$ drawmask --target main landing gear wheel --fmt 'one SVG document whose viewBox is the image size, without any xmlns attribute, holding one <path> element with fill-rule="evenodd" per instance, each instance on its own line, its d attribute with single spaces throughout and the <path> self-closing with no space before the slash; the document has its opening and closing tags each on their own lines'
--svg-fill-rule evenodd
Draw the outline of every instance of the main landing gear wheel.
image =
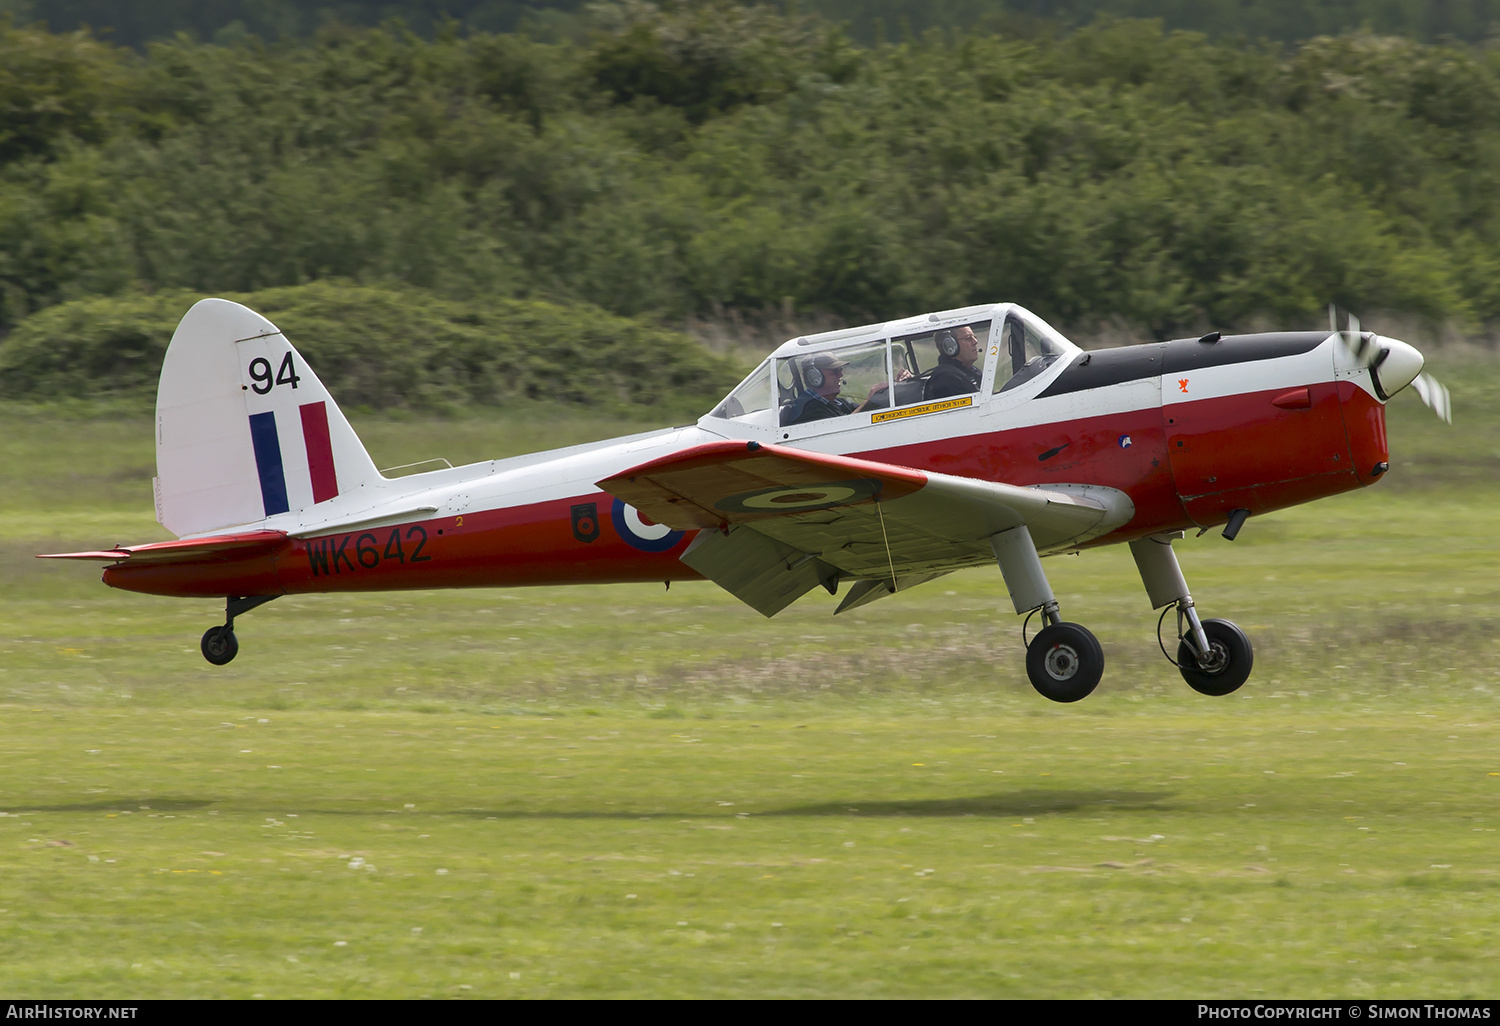
<svg viewBox="0 0 1500 1026">
<path fill-rule="evenodd" d="M 207 630 L 202 637 L 201 644 L 202 653 L 206 660 L 214 665 L 225 665 L 234 659 L 238 651 L 237 639 L 232 628 L 225 626 L 216 626 Z"/>
<path fill-rule="evenodd" d="M 1035 689 L 1046 698 L 1059 703 L 1077 702 L 1091 694 L 1101 679 L 1104 663 L 1102 648 L 1094 635 L 1082 626 L 1072 623 L 1057 623 L 1044 628 L 1031 642 L 1027 650 L 1026 666 L 1028 675 Z"/>
<path fill-rule="evenodd" d="M 1197 692 L 1211 696 L 1223 696 L 1235 692 L 1247 679 L 1253 667 L 1253 650 L 1248 638 L 1235 623 L 1221 619 L 1202 620 L 1202 627 L 1209 641 L 1210 657 L 1206 665 L 1200 665 L 1195 650 L 1186 639 L 1180 642 L 1177 654 L 1177 662 L 1183 679 Z"/>
</svg>

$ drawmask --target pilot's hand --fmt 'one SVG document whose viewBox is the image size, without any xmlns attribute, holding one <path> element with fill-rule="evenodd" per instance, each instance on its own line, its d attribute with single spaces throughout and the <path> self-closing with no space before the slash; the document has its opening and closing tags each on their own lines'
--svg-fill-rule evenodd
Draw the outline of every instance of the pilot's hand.
<svg viewBox="0 0 1500 1026">
<path fill-rule="evenodd" d="M 872 386 L 867 395 L 867 401 L 874 398 L 877 394 L 888 389 L 889 385 L 885 382 L 881 382 Z"/>
</svg>

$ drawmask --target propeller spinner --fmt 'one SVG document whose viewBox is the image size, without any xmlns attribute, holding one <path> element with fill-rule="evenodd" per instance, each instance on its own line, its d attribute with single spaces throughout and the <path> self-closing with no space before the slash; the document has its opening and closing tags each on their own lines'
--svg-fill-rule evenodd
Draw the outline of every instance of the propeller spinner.
<svg viewBox="0 0 1500 1026">
<path fill-rule="evenodd" d="M 1424 358 L 1416 348 L 1400 340 L 1361 331 L 1357 317 L 1351 313 L 1347 316 L 1347 330 L 1339 332 L 1336 325 L 1336 307 L 1329 305 L 1330 331 L 1338 334 L 1347 346 L 1356 363 L 1369 371 L 1377 393 L 1382 400 L 1387 400 L 1409 385 L 1432 411 L 1446 423 L 1452 423 L 1450 394 L 1447 388 L 1430 375 L 1422 372 Z"/>
</svg>

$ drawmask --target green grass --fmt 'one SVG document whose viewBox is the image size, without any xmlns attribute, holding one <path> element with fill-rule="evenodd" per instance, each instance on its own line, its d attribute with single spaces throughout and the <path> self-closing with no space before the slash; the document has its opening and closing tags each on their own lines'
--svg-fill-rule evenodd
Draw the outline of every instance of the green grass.
<svg viewBox="0 0 1500 1026">
<path fill-rule="evenodd" d="M 1 980 L 13 995 L 346 996 L 538 995 L 1469 996 L 1492 994 L 1499 928 L 1493 727 L 1442 704 L 1402 710 L 1251 701 L 1226 709 L 1184 701 L 1149 710 L 1114 703 L 1077 715 L 821 703 L 786 714 L 785 704 L 667 721 L 617 709 L 538 716 L 373 711 L 176 709 L 12 712 L 6 753 L 9 814 L 0 823 L 5 872 Z"/>
<path fill-rule="evenodd" d="M 1489 411 L 1500 364 L 1484 354 L 1438 354 L 1433 370 L 1454 386 L 1459 426 L 1445 430 L 1405 395 L 1392 407 L 1393 473 L 1379 487 L 1251 522 L 1232 546 L 1214 534 L 1180 543 L 1183 565 L 1204 612 L 1236 619 L 1256 642 L 1256 673 L 1240 694 L 1215 700 L 1192 694 L 1160 656 L 1134 565 L 1122 547 L 1047 562 L 1066 615 L 1097 630 L 1110 663 L 1099 692 L 1076 707 L 1047 704 L 1025 683 L 1019 632 L 997 573 L 963 573 L 835 619 L 822 593 L 767 622 L 709 584 L 285 598 L 243 618 L 239 660 L 214 670 L 197 655 L 197 636 L 221 614 L 217 604 L 112 593 L 89 568 L 30 560 L 33 551 L 161 537 L 149 514 L 150 419 L 9 408 L 0 424 L 0 990 L 18 996 L 771 996 L 1492 997 L 1500 939 L 1500 565 L 1495 532 L 1500 415 Z M 614 433 L 606 422 L 538 420 L 519 410 L 498 418 L 357 422 L 380 466 L 441 454 L 457 461 Z"/>
</svg>

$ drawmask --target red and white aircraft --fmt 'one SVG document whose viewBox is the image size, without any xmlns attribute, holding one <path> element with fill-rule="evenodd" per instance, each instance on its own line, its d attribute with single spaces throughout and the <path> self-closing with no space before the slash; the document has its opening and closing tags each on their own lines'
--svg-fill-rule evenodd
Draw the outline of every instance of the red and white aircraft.
<svg viewBox="0 0 1500 1026">
<path fill-rule="evenodd" d="M 1047 623 L 1027 646 L 1027 674 L 1041 695 L 1072 702 L 1092 692 L 1104 670 L 1101 647 L 1085 627 L 1063 621 L 1039 557 L 1120 542 L 1129 543 L 1152 607 L 1177 612 L 1176 665 L 1193 689 L 1218 696 L 1236 690 L 1251 672 L 1252 648 L 1240 629 L 1226 620 L 1200 620 L 1170 543 L 1188 528 L 1222 525 L 1232 540 L 1247 517 L 1372 484 L 1389 469 L 1383 403 L 1410 383 L 1447 420 L 1447 391 L 1422 372 L 1423 356 L 1404 342 L 1357 330 L 1219 336 L 1085 352 L 1013 303 L 968 307 L 804 337 L 785 343 L 696 425 L 392 479 L 381 474 L 318 378 L 273 323 L 238 304 L 209 298 L 186 313 L 166 353 L 157 402 L 156 518 L 180 540 L 48 557 L 105 561 L 104 583 L 161 596 L 226 597 L 226 621 L 203 635 L 202 652 L 215 665 L 235 658 L 235 618 L 281 595 L 338 591 L 710 579 L 768 617 L 819 585 L 832 594 L 848 583 L 838 613 L 964 567 L 998 563 L 1018 615 L 1040 612 Z"/>
</svg>

